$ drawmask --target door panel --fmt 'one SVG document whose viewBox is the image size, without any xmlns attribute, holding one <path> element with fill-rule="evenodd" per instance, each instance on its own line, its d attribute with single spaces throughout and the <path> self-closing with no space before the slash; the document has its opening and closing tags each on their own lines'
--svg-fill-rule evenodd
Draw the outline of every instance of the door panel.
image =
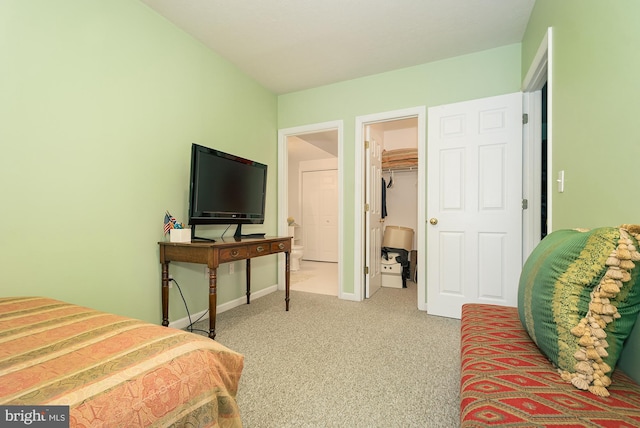
<svg viewBox="0 0 640 428">
<path fill-rule="evenodd" d="M 383 233 L 382 210 L 382 165 L 382 136 L 377 136 L 375 131 L 369 126 L 366 126 L 365 135 L 366 141 L 369 143 L 366 149 L 366 174 L 365 181 L 368 185 L 365 193 L 366 203 L 370 206 L 366 214 L 367 236 L 367 242 L 365 254 L 365 264 L 368 268 L 368 273 L 365 274 L 365 297 L 369 298 L 381 288 L 382 279 L 381 272 L 381 250 Z"/>
<path fill-rule="evenodd" d="M 437 270 L 439 274 L 436 284 L 439 286 L 439 293 L 454 296 L 462 296 L 464 288 L 463 286 L 464 276 L 463 278 L 465 262 L 464 262 L 465 234 L 451 231 L 441 233 L 439 241 L 439 249 L 442 254 L 447 254 L 448 257 L 440 258 L 440 265 Z"/>
<path fill-rule="evenodd" d="M 521 218 L 522 180 L 522 93 L 506 95 L 430 108 L 428 115 L 428 188 L 427 217 L 431 219 L 427 232 L 427 307 L 430 314 L 459 318 L 463 303 L 479 302 L 515 306 L 517 302 L 517 291 L 521 262 L 522 223 Z"/>
<path fill-rule="evenodd" d="M 338 262 L 338 203 L 337 199 L 338 183 L 337 170 L 325 170 L 323 171 L 306 171 L 302 173 L 302 227 L 304 252 L 303 259 L 308 260 L 328 262 Z"/>
</svg>

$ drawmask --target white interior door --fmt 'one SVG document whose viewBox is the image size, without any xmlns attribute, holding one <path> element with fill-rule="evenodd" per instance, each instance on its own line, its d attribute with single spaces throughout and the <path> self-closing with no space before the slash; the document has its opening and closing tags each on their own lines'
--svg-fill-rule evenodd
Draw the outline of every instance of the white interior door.
<svg viewBox="0 0 640 428">
<path fill-rule="evenodd" d="M 337 170 L 322 170 L 318 171 L 303 171 L 302 176 L 302 207 L 303 259 L 308 260 L 327 262 L 338 262 L 338 175 Z"/>
<path fill-rule="evenodd" d="M 522 265 L 522 93 L 506 95 L 429 108 L 428 113 L 428 151 L 427 252 L 427 309 L 430 314 L 460 318 L 462 304 L 476 302 L 516 306 L 519 275 Z"/>
<path fill-rule="evenodd" d="M 380 143 L 381 139 L 375 137 L 372 133 L 371 127 L 366 125 L 365 135 L 366 141 L 365 145 L 366 155 L 366 173 L 365 182 L 367 186 L 365 193 L 366 220 L 366 227 L 367 235 L 366 239 L 365 264 L 368 268 L 365 272 L 365 297 L 369 298 L 380 289 L 382 280 L 381 271 L 382 221 L 381 213 L 382 201 L 382 190 L 381 186 L 382 176 L 382 147 Z"/>
</svg>

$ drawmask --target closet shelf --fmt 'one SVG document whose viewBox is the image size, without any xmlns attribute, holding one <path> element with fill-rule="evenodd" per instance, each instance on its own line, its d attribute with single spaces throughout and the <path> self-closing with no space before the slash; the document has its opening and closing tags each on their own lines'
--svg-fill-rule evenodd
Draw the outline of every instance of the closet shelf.
<svg viewBox="0 0 640 428">
<path fill-rule="evenodd" d="M 386 151 L 388 150 L 383 150 L 382 155 L 382 169 L 386 171 L 401 171 L 405 170 L 410 171 L 417 170 L 418 164 L 418 151 L 417 147 L 412 147 L 410 148 L 397 149 Z"/>
</svg>

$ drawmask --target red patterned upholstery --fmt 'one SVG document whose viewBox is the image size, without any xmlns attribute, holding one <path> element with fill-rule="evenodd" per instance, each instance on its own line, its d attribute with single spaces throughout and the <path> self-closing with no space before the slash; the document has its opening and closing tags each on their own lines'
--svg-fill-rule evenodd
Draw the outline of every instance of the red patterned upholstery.
<svg viewBox="0 0 640 428">
<path fill-rule="evenodd" d="M 556 370 L 531 340 L 519 321 L 517 308 L 480 304 L 467 304 L 462 307 L 461 334 L 461 427 L 487 427 L 499 425 L 517 427 L 608 427 L 625 428 L 640 427 L 640 386 L 617 368 L 614 372 L 610 389 L 611 397 L 604 398 L 579 390 L 562 380 Z"/>
</svg>

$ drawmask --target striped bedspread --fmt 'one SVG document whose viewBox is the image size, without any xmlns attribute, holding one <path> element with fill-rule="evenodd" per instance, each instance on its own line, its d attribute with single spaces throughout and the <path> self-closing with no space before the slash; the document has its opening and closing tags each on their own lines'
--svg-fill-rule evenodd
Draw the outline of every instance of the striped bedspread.
<svg viewBox="0 0 640 428">
<path fill-rule="evenodd" d="M 235 397 L 243 365 L 243 356 L 205 337 L 42 297 L 0 298 L 0 405 L 68 405 L 70 427 L 206 426 L 238 427 L 242 425 Z"/>
</svg>

